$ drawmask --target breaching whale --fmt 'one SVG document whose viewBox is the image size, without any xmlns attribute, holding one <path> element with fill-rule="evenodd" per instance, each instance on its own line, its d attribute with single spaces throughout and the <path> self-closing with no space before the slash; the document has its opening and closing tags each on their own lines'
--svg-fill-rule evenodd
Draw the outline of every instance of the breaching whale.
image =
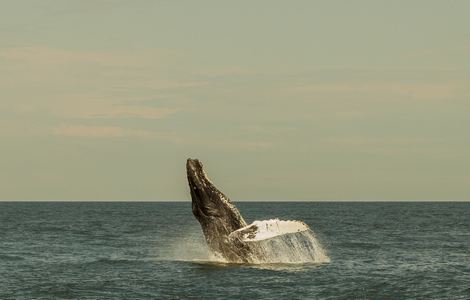
<svg viewBox="0 0 470 300">
<path fill-rule="evenodd" d="M 197 159 L 188 159 L 186 164 L 187 176 L 192 202 L 192 210 L 193 214 L 200 224 L 207 244 L 211 252 L 229 262 L 246 263 L 266 261 L 267 250 L 262 245 L 261 241 L 289 233 L 303 232 L 310 229 L 305 223 L 298 221 L 281 221 L 277 219 L 262 221 L 256 221 L 249 225 L 245 221 L 238 210 L 228 197 L 215 187 L 204 171 L 202 163 Z"/>
</svg>

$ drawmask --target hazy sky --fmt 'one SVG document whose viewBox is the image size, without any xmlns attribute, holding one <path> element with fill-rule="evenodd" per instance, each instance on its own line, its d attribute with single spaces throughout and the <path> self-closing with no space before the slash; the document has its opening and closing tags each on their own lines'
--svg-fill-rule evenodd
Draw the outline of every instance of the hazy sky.
<svg viewBox="0 0 470 300">
<path fill-rule="evenodd" d="M 309 200 L 470 199 L 470 1 L 330 1 L 62 1 L 36 1 L 0 0 L 0 199 L 83 200 L 156 200 L 189 199 L 185 170 L 186 157 L 200 158 L 214 182 L 233 200 Z"/>
</svg>

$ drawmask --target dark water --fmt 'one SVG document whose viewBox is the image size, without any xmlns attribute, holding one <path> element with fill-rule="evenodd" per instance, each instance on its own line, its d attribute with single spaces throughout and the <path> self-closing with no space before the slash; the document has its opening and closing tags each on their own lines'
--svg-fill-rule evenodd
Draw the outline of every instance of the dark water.
<svg viewBox="0 0 470 300">
<path fill-rule="evenodd" d="M 470 299 L 470 203 L 237 203 L 247 222 L 275 217 L 303 220 L 313 228 L 331 258 L 331 263 L 316 265 L 225 265 L 203 261 L 205 254 L 199 225 L 191 215 L 190 203 L 0 203 L 0 299 L 189 299 L 393 299 Z"/>
</svg>

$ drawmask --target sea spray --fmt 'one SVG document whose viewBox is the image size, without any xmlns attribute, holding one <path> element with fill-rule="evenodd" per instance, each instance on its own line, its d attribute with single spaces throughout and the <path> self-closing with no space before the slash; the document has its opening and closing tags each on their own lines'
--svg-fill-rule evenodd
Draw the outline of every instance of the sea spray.
<svg viewBox="0 0 470 300">
<path fill-rule="evenodd" d="M 312 231 L 306 231 L 281 235 L 268 239 L 256 242 L 264 255 L 256 259 L 252 263 L 326 263 L 330 261 L 330 259 Z"/>
<path fill-rule="evenodd" d="M 252 250 L 247 260 L 252 263 L 320 263 L 329 262 L 330 260 L 320 243 L 316 238 L 314 233 L 307 224 L 301 221 L 291 220 L 270 219 L 261 221 L 257 220 L 250 224 L 231 233 L 228 238 L 238 239 L 247 244 Z"/>
<path fill-rule="evenodd" d="M 311 229 L 305 231 L 282 234 L 262 240 L 248 241 L 246 243 L 255 250 L 253 255 L 248 258 L 248 263 L 253 264 L 291 264 L 314 263 L 316 264 L 327 263 L 331 260 Z M 219 253 L 210 251 L 207 246 L 198 228 L 190 228 L 184 233 L 173 239 L 172 243 L 168 244 L 164 247 L 159 249 L 158 258 L 163 260 L 186 261 L 221 263 L 236 263 L 238 262 L 228 261 Z"/>
<path fill-rule="evenodd" d="M 310 229 L 305 231 L 278 235 L 267 239 L 246 242 L 254 250 L 247 259 L 249 264 L 290 264 L 313 263 L 318 264 L 330 262 L 330 259 L 322 246 L 315 236 L 314 232 Z M 214 262 L 231 263 L 238 263 L 231 261 L 227 261 L 224 256 L 216 252 L 209 251 L 209 260 Z"/>
<path fill-rule="evenodd" d="M 198 227 L 191 227 L 181 232 L 179 235 L 172 238 L 171 242 L 163 244 L 156 248 L 157 251 L 156 256 L 159 260 L 182 261 L 205 261 L 210 260 L 210 254 L 205 241 Z"/>
</svg>

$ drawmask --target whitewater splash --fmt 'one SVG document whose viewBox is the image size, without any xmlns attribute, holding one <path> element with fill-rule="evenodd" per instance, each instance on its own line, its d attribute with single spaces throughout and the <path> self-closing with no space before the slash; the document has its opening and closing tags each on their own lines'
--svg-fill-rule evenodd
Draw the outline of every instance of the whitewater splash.
<svg viewBox="0 0 470 300">
<path fill-rule="evenodd" d="M 263 253 L 262 258 L 256 257 L 251 257 L 250 264 L 254 265 L 291 264 L 321 264 L 331 262 L 326 251 L 316 237 L 313 231 L 307 227 L 307 230 L 277 234 L 268 238 L 255 240 L 248 243 L 257 247 L 259 252 Z M 193 228 L 186 231 L 184 235 L 177 238 L 164 249 L 159 249 L 164 252 L 156 254 L 159 259 L 167 260 L 186 261 L 201 263 L 231 264 L 235 263 L 226 260 L 223 256 L 215 252 L 211 252 L 200 233 L 199 228 Z M 272 222 L 272 219 L 267 221 L 257 221 L 252 223 L 265 224 L 263 222 Z M 263 237 L 262 231 L 258 237 Z M 265 237 L 270 234 L 264 234 Z"/>
<path fill-rule="evenodd" d="M 284 221 L 277 219 L 270 219 L 272 220 L 255 221 L 251 224 L 232 233 L 231 235 L 239 235 L 243 241 L 249 243 L 250 247 L 256 248 L 256 255 L 250 256 L 248 260 L 254 264 L 267 264 L 280 263 L 284 264 L 299 263 L 325 263 L 330 262 L 330 259 L 322 246 L 315 236 L 314 232 L 305 223 L 298 221 Z M 209 255 L 210 260 L 221 262 L 227 262 L 220 254 L 211 252 Z"/>
</svg>

